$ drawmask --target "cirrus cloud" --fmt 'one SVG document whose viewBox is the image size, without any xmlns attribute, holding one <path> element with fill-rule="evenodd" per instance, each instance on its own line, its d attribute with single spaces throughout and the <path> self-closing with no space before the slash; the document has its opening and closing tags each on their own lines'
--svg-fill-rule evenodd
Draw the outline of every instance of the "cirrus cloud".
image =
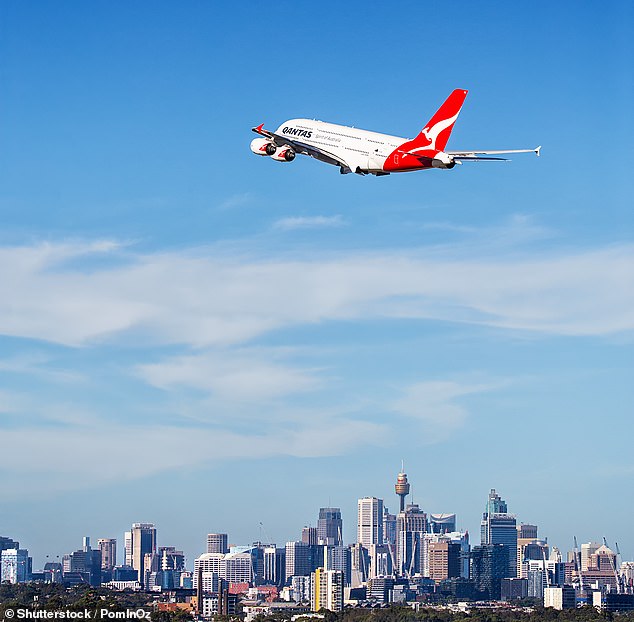
<svg viewBox="0 0 634 622">
<path fill-rule="evenodd" d="M 442 256 L 411 250 L 370 253 L 342 253 L 321 258 L 265 259 L 216 253 L 213 248 L 184 252 L 143 253 L 121 252 L 115 243 L 88 243 L 0 248 L 0 334 L 78 346 L 134 335 L 152 344 L 184 344 L 195 347 L 243 344 L 272 331 L 327 322 L 372 319 L 398 320 L 402 318 L 462 322 L 550 335 L 611 335 L 634 330 L 634 247 L 626 245 L 524 258 L 501 256 L 498 260 Z M 110 265 L 104 258 L 94 266 L 78 266 L 74 260 L 96 250 L 112 259 Z"/>
</svg>

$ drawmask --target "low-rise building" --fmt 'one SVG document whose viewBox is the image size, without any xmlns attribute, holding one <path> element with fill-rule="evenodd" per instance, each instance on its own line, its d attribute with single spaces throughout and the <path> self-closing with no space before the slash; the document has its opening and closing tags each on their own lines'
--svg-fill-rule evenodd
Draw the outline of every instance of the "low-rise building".
<svg viewBox="0 0 634 622">
<path fill-rule="evenodd" d="M 575 589 L 569 585 L 563 585 L 565 586 L 553 587 L 548 587 L 544 588 L 544 599 L 543 603 L 545 608 L 552 608 L 560 610 L 567 609 L 574 609 L 576 606 L 576 596 Z"/>
</svg>

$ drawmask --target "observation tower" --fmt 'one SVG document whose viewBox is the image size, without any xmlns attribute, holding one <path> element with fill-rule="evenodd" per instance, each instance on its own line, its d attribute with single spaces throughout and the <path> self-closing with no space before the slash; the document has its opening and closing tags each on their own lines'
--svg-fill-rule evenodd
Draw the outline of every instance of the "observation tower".
<svg viewBox="0 0 634 622">
<path fill-rule="evenodd" d="M 405 508 L 405 497 L 409 494 L 410 490 L 410 485 L 407 479 L 407 475 L 404 471 L 404 465 L 402 465 L 401 471 L 397 476 L 397 480 L 395 486 L 395 490 L 396 494 L 400 497 L 400 512 L 404 512 Z"/>
</svg>

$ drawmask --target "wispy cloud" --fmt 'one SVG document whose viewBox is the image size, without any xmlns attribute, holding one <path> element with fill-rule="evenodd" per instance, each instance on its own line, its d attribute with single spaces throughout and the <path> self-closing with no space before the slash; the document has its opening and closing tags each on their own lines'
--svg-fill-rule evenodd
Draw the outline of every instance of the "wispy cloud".
<svg viewBox="0 0 634 622">
<path fill-rule="evenodd" d="M 191 400 L 191 407 L 198 415 L 171 423 L 153 423 L 149 426 L 134 420 L 113 420 L 69 403 L 51 402 L 42 397 L 0 392 L 0 413 L 18 415 L 22 412 L 39 412 L 47 425 L 14 417 L 14 423 L 2 430 L 3 460 L 0 466 L 0 494 L 14 499 L 134 480 L 173 470 L 198 469 L 229 460 L 267 458 L 285 456 L 310 458 L 341 455 L 361 448 L 390 446 L 398 442 L 394 432 L 400 421 L 425 444 L 443 442 L 464 424 L 470 414 L 463 401 L 471 395 L 493 391 L 501 385 L 495 382 L 465 383 L 454 381 L 423 381 L 403 388 L 399 398 L 375 397 L 372 410 L 384 413 L 376 422 L 365 411 L 364 405 L 348 403 L 345 394 L 334 397 L 339 404 L 332 407 L 293 407 L 283 404 L 254 403 L 247 412 L 238 407 L 240 385 L 247 392 L 252 383 L 235 378 L 223 387 L 224 379 L 218 382 L 224 392 L 219 401 Z M 204 373 L 216 371 L 202 366 L 197 370 L 193 356 L 188 365 L 178 369 L 176 375 L 166 366 L 147 366 L 142 371 L 142 378 L 173 392 L 179 393 L 182 384 L 206 390 L 215 390 L 214 381 L 207 384 Z M 94 457 L 94 441 L 103 447 L 115 446 L 127 460 L 110 462 L 106 470 Z M 28 439 L 29 461 L 22 460 L 25 439 Z M 264 389 L 261 394 L 265 401 L 272 394 Z M 205 404 L 213 414 L 204 417 Z M 72 452 L 60 451 L 62 447 L 72 447 Z"/>
<path fill-rule="evenodd" d="M 222 350 L 171 357 L 156 363 L 141 365 L 137 368 L 137 373 L 147 382 L 153 386 L 164 389 L 193 388 L 221 398 L 239 401 L 258 402 L 318 389 L 322 381 L 311 371 L 298 369 L 275 360 L 279 358 L 279 354 L 270 350 L 264 351 L 260 349 L 240 349 L 236 351 Z"/>
<path fill-rule="evenodd" d="M 59 369 L 49 365 L 52 361 L 51 357 L 39 352 L 33 352 L 20 354 L 9 358 L 0 359 L 0 372 L 15 374 L 22 374 L 36 376 L 59 383 L 62 382 L 77 382 L 83 379 L 81 374 L 73 370 Z"/>
<path fill-rule="evenodd" d="M 192 426 L 158 425 L 146 426 L 118 424 L 96 419 L 87 413 L 82 417 L 62 427 L 24 427 L 3 429 L 3 460 L 0 466 L 0 494 L 9 497 L 31 497 L 97 486 L 109 483 L 134 480 L 177 469 L 197 468 L 231 459 L 250 459 L 277 456 L 314 457 L 337 455 L 355 448 L 380 441 L 384 433 L 383 427 L 374 423 L 345 419 L 331 420 L 326 428 L 319 422 L 271 430 L 262 433 L 248 432 L 241 433 L 213 426 Z M 102 447 L 116 447 L 125 460 L 110 461 L 107 468 L 93 457 L 97 440 Z M 25 439 L 28 439 L 29 460 L 24 460 Z M 63 447 L 72 447 L 72 451 L 59 451 Z"/>
<path fill-rule="evenodd" d="M 364 254 L 355 252 L 319 258 L 261 259 L 215 253 L 211 248 L 195 252 L 137 253 L 117 254 L 115 244 L 107 249 L 114 260 L 110 266 L 103 260 L 89 269 L 69 260 L 95 250 L 92 244 L 0 248 L 0 334 L 78 346 L 124 336 L 155 344 L 188 344 L 195 347 L 244 344 L 257 337 L 282 328 L 353 319 L 413 319 L 464 322 L 544 334 L 575 335 L 613 335 L 634 330 L 634 247 L 626 245 L 521 258 L 504 255 L 494 258 L 438 256 L 410 250 Z"/>
<path fill-rule="evenodd" d="M 293 217 L 282 218 L 274 223 L 273 228 L 282 231 L 289 231 L 301 229 L 330 228 L 336 228 L 345 226 L 347 224 L 341 215 L 335 215 L 333 216 Z"/>
<path fill-rule="evenodd" d="M 221 210 L 229 210 L 238 208 L 248 204 L 252 202 L 253 198 L 252 193 L 247 192 L 243 193 L 239 193 L 228 197 L 221 202 L 218 207 Z"/>
<path fill-rule="evenodd" d="M 421 439 L 427 443 L 435 443 L 447 439 L 455 431 L 464 425 L 469 414 L 467 408 L 460 402 L 460 398 L 473 394 L 488 392 L 499 388 L 500 384 L 496 383 L 482 384 L 463 384 L 453 381 L 424 381 L 409 386 L 404 389 L 403 395 L 392 404 L 392 409 L 396 412 L 411 419 L 416 422 L 421 430 Z"/>
<path fill-rule="evenodd" d="M 518 213 L 513 214 L 500 224 L 485 226 L 479 226 L 460 224 L 445 221 L 429 222 L 423 224 L 421 228 L 425 231 L 436 231 L 447 234 L 453 234 L 454 239 L 460 238 L 462 247 L 461 253 L 478 253 L 482 256 L 489 256 L 514 249 L 525 248 L 527 244 L 538 242 L 553 238 L 557 235 L 555 231 L 536 222 L 531 215 Z M 455 244 L 453 246 L 454 252 L 459 251 Z"/>
</svg>

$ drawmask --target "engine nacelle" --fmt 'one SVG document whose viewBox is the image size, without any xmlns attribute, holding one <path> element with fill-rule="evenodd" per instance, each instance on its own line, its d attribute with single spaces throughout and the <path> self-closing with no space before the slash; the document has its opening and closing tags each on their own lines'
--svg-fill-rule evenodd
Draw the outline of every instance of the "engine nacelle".
<svg viewBox="0 0 634 622">
<path fill-rule="evenodd" d="M 277 149 L 276 145 L 268 139 L 262 138 L 257 138 L 251 141 L 250 147 L 252 152 L 258 155 L 266 156 L 270 156 L 274 155 Z"/>
<path fill-rule="evenodd" d="M 452 169 L 456 164 L 452 156 L 442 151 L 437 153 L 434 157 L 432 161 L 432 167 L 435 168 L 448 169 Z"/>
<path fill-rule="evenodd" d="M 284 162 L 290 162 L 295 159 L 296 154 L 294 150 L 289 145 L 285 145 L 278 148 L 274 155 L 271 156 L 273 160 Z"/>
</svg>

